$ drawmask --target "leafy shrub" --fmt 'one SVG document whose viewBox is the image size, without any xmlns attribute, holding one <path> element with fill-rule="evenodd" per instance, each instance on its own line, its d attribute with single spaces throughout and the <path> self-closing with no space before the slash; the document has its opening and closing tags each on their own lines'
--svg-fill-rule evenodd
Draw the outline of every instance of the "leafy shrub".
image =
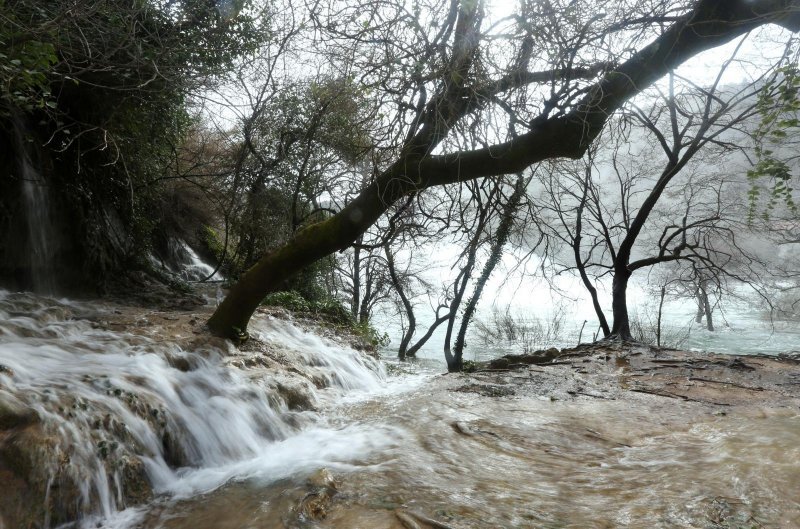
<svg viewBox="0 0 800 529">
<path fill-rule="evenodd" d="M 310 312 L 311 310 L 308 302 L 296 291 L 285 291 L 281 292 L 277 292 L 267 295 L 262 302 L 263 305 L 276 306 L 282 307 L 294 312 Z"/>
<path fill-rule="evenodd" d="M 387 333 L 379 331 L 368 322 L 361 322 L 353 326 L 353 329 L 356 333 L 375 347 L 384 347 L 390 344 L 390 339 Z"/>
<path fill-rule="evenodd" d="M 261 305 L 277 306 L 285 308 L 293 312 L 309 314 L 328 323 L 346 330 L 364 339 L 375 347 L 388 345 L 390 340 L 387 333 L 381 333 L 368 322 L 356 322 L 351 313 L 340 301 L 329 296 L 323 299 L 310 301 L 296 291 L 273 292 L 264 298 Z"/>
</svg>

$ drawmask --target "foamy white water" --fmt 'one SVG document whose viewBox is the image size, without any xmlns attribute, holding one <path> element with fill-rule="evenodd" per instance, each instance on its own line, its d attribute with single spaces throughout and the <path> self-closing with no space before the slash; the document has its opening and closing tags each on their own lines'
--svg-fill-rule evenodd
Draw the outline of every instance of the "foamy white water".
<svg viewBox="0 0 800 529">
<path fill-rule="evenodd" d="M 325 414 L 290 409 L 280 385 L 290 383 L 287 373 L 232 368 L 228 351 L 201 345 L 190 351 L 156 337 L 112 332 L 95 328 L 87 316 L 110 308 L 0 291 L 0 399 L 35 410 L 44 431 L 58 439 L 48 464 L 52 480 L 65 475 L 80 491 L 81 527 L 123 527 L 134 523 L 141 509 L 126 510 L 123 472 L 139 467 L 155 493 L 170 498 L 185 498 L 212 490 L 232 480 L 272 481 L 311 472 L 322 467 L 344 468 L 363 463 L 375 452 L 399 442 L 403 433 L 384 424 L 336 421 L 335 407 L 343 398 L 362 400 L 393 387 L 378 362 L 346 346 L 314 336 L 282 320 L 255 319 L 253 333 L 290 357 L 293 367 L 313 379 L 320 389 L 300 375 L 295 377 Z M 141 467 L 129 462 L 141 460 Z"/>
<path fill-rule="evenodd" d="M 221 281 L 225 279 L 219 271 L 215 272 L 215 268 L 202 260 L 194 250 L 183 240 L 178 240 L 177 243 L 188 258 L 183 268 L 179 273 L 185 280 L 192 281 L 202 280 L 207 278 L 216 281 Z"/>
</svg>

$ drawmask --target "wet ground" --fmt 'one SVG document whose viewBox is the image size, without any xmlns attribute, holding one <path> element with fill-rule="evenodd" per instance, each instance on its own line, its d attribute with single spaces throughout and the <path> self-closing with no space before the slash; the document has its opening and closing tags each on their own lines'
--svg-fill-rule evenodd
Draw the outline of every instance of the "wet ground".
<svg viewBox="0 0 800 529">
<path fill-rule="evenodd" d="M 366 529 L 485 528 L 762 528 L 800 528 L 800 364 L 790 359 L 704 355 L 612 344 L 568 350 L 545 364 L 528 364 L 541 358 L 509 357 L 469 374 L 434 376 L 414 391 L 359 403 L 339 410 L 341 422 L 390 423 L 398 432 L 393 446 L 332 474 L 334 481 L 321 485 L 317 476 L 301 476 L 278 483 L 236 482 L 207 496 L 153 510 L 145 527 L 170 529 L 209 528 L 362 528 Z"/>
</svg>

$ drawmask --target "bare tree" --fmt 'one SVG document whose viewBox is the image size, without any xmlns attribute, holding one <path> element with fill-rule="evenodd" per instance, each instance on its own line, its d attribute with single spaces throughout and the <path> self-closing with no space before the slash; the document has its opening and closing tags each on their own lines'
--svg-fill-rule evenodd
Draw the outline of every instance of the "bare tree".
<svg viewBox="0 0 800 529">
<path fill-rule="evenodd" d="M 706 317 L 709 329 L 713 328 L 708 288 L 713 284 L 721 286 L 727 276 L 752 283 L 758 274 L 753 272 L 753 264 L 764 264 L 739 243 L 746 226 L 741 199 L 731 201 L 723 198 L 723 189 L 732 186 L 741 193 L 743 164 L 739 164 L 740 176 L 711 171 L 702 166 L 731 165 L 735 174 L 735 158 L 746 146 L 746 127 L 757 114 L 757 96 L 764 82 L 757 82 L 739 87 L 721 87 L 720 82 L 729 60 L 710 87 L 698 87 L 683 79 L 686 90 L 676 91 L 676 77 L 670 74 L 667 89 L 646 109 L 631 105 L 629 126 L 612 141 L 612 153 L 608 162 L 596 164 L 594 156 L 588 156 L 583 176 L 574 170 L 560 178 L 552 172 L 543 181 L 548 192 L 549 210 L 558 220 L 558 237 L 572 249 L 574 263 L 566 268 L 577 270 L 592 298 L 594 307 L 606 336 L 624 340 L 631 339 L 626 293 L 629 279 L 635 271 L 670 262 L 683 262 L 689 271 L 683 283 L 690 283 Z M 613 327 L 608 328 L 589 274 L 597 278 L 612 277 Z M 631 144 L 643 136 L 642 130 L 651 135 L 656 151 L 646 148 L 630 154 Z M 592 172 L 611 172 L 611 178 L 597 180 Z M 654 177 L 653 167 L 659 158 L 664 161 L 660 173 Z M 748 273 L 742 274 L 742 263 L 747 263 Z M 574 205 L 565 207 L 564 196 Z M 584 248 L 583 237 L 589 237 Z"/>
<path fill-rule="evenodd" d="M 372 71 L 351 69 L 352 73 L 380 83 L 384 97 L 394 96 L 400 110 L 389 114 L 391 136 L 400 140 L 386 147 L 369 183 L 336 215 L 298 231 L 287 244 L 267 254 L 240 279 L 208 322 L 215 333 L 238 338 L 245 335 L 248 320 L 264 295 L 278 287 L 289 275 L 332 253 L 348 247 L 402 197 L 432 187 L 519 172 L 540 161 L 562 157 L 581 158 L 608 120 L 626 101 L 698 53 L 730 41 L 764 24 L 776 23 L 793 30 L 800 29 L 797 0 L 701 0 L 697 2 L 648 5 L 648 16 L 638 19 L 636 4 L 619 3 L 612 17 L 583 16 L 571 10 L 536 12 L 538 3 L 513 20 L 515 53 L 497 49 L 495 33 L 483 30 L 484 14 L 482 2 L 450 2 L 442 23 L 425 26 L 423 14 L 397 14 L 406 24 L 398 27 L 376 10 L 363 5 L 351 8 L 364 10 L 357 16 L 341 18 L 339 14 L 351 6 L 334 8 L 337 20 L 353 20 L 351 25 L 321 21 L 319 26 L 342 42 L 357 43 L 351 64 L 360 66 L 362 44 L 379 44 L 369 49 L 391 59 Z M 482 147 L 457 141 L 482 127 L 496 109 L 503 109 L 515 94 L 522 103 L 509 115 L 516 128 L 504 137 L 497 137 L 497 128 L 489 128 Z M 531 43 L 541 46 L 544 70 L 528 69 L 539 65 L 531 59 Z M 619 254 L 629 255 L 633 240 L 621 246 Z M 513 58 L 500 68 L 494 67 L 504 56 Z M 615 45 L 606 49 L 596 44 L 613 41 Z M 409 39 L 404 30 L 416 32 L 416 39 Z M 625 281 L 626 270 L 620 269 L 620 281 Z M 337 40 L 325 43 L 335 49 Z M 619 321 L 624 334 L 624 318 Z"/>
</svg>

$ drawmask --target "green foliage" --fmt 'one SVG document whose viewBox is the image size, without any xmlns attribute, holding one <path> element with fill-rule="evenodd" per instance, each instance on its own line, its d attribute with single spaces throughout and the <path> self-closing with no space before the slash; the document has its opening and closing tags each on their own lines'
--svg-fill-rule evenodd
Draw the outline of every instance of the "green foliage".
<svg viewBox="0 0 800 529">
<path fill-rule="evenodd" d="M 245 182 L 237 192 L 242 193 L 242 208 L 234 213 L 232 221 L 232 237 L 237 247 L 235 251 L 234 275 L 245 271 L 270 250 L 285 243 L 299 228 L 326 218 L 329 212 L 320 211 L 321 195 L 341 193 L 341 175 L 352 172 L 371 148 L 369 129 L 371 122 L 369 108 L 354 82 L 348 79 L 322 77 L 287 82 L 257 104 L 251 117 L 241 123 L 241 134 L 246 139 L 243 147 L 245 158 L 239 165 L 239 177 Z M 280 288 L 288 290 L 299 290 L 308 300 L 325 297 L 328 290 L 319 284 L 331 268 L 330 260 Z"/>
<path fill-rule="evenodd" d="M 277 306 L 282 307 L 295 312 L 310 312 L 311 310 L 309 303 L 296 291 L 283 291 L 279 292 L 271 293 L 262 300 L 262 305 Z"/>
<path fill-rule="evenodd" d="M 375 347 L 384 347 L 389 345 L 390 341 L 388 333 L 382 333 L 372 326 L 370 322 L 366 321 L 354 324 L 353 328 L 357 334 L 363 338 Z"/>
<path fill-rule="evenodd" d="M 19 24 L 13 11 L 0 18 L 0 69 L 0 99 L 4 104 L 0 106 L 0 115 L 8 113 L 10 108 L 17 108 L 28 113 L 37 109 L 54 108 L 56 104 L 52 98 L 48 75 L 58 60 L 53 43 L 36 40 L 24 40 L 19 43 L 15 42 L 15 29 Z M 0 11 L 5 11 L 5 2 L 0 0 Z"/>
<path fill-rule="evenodd" d="M 210 226 L 203 224 L 202 229 L 201 238 L 205 244 L 212 253 L 217 261 L 222 260 L 224 249 L 224 244 L 216 230 Z"/>
<path fill-rule="evenodd" d="M 325 279 L 331 277 L 335 272 L 335 263 L 333 258 L 326 258 L 316 262 L 310 266 L 300 271 L 285 284 L 284 288 L 298 291 L 305 299 L 316 302 L 325 303 L 331 299 L 330 290 L 325 283 Z"/>
<path fill-rule="evenodd" d="M 262 301 L 262 305 L 280 306 L 294 312 L 305 313 L 309 313 L 322 318 L 332 323 L 351 326 L 355 324 L 349 311 L 339 301 L 329 297 L 319 300 L 308 300 L 300 292 L 293 291 L 283 291 L 270 294 Z"/>
<path fill-rule="evenodd" d="M 345 329 L 362 338 L 374 346 L 385 346 L 389 344 L 389 338 L 387 333 L 382 333 L 377 330 L 368 322 L 356 322 L 349 310 L 339 301 L 330 297 L 321 300 L 309 301 L 296 291 L 282 291 L 270 294 L 264 298 L 261 305 L 277 306 L 285 308 L 293 312 L 311 315 L 328 323 Z"/>
<path fill-rule="evenodd" d="M 800 129 L 800 69 L 796 63 L 791 63 L 779 69 L 779 77 L 761 90 L 758 103 L 758 109 L 761 119 L 755 134 L 756 142 L 755 152 L 756 162 L 747 175 L 752 187 L 748 193 L 749 209 L 748 217 L 752 221 L 757 212 L 758 205 L 765 198 L 766 205 L 762 215 L 768 221 L 771 213 L 779 203 L 783 203 L 795 216 L 798 212 L 791 184 L 793 177 L 784 147 L 789 139 L 794 140 Z M 766 188 L 759 183 L 766 180 L 772 187 Z"/>
<path fill-rule="evenodd" d="M 467 373 L 471 373 L 477 371 L 478 367 L 478 364 L 474 361 L 468 360 L 464 360 L 462 366 L 462 372 Z"/>
<path fill-rule="evenodd" d="M 258 27 L 250 2 L 225 3 L 233 8 L 221 11 L 215 2 L 204 0 L 0 0 L 0 131 L 12 131 L 20 121 L 25 123 L 53 196 L 60 200 L 61 222 L 70 224 L 68 247 L 81 249 L 74 254 L 87 279 L 95 285 L 131 266 L 144 267 L 153 231 L 160 221 L 154 213 L 163 189 L 163 179 L 174 158 L 174 147 L 180 144 L 194 122 L 187 109 L 189 98 L 232 68 L 241 57 L 254 51 L 269 34 Z M 0 172 L 0 187 L 12 190 L 16 175 Z M 0 138 L 0 151 L 15 150 L 13 133 Z M 0 197 L 0 210 L 13 196 Z"/>
</svg>

